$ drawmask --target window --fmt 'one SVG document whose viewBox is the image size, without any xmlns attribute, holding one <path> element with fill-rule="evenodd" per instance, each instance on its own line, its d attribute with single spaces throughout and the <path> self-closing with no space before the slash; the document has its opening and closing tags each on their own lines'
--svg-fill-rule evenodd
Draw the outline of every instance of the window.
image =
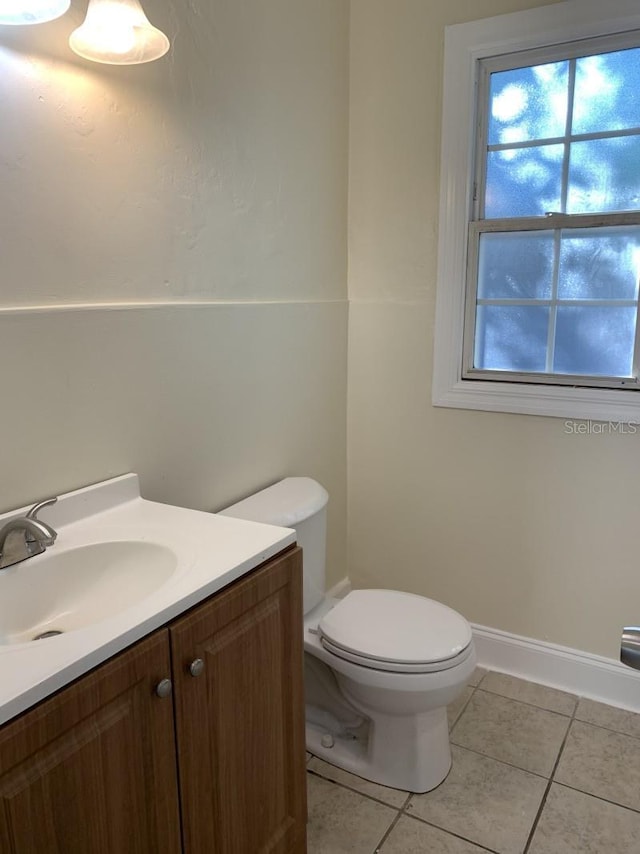
<svg viewBox="0 0 640 854">
<path fill-rule="evenodd" d="M 638 319 L 640 268 L 640 14 L 627 0 L 612 0 L 605 11 L 589 0 L 579 0 L 448 29 L 446 45 L 440 252 L 434 381 L 434 404 L 577 417 L 640 420 L 640 326 Z"/>
</svg>

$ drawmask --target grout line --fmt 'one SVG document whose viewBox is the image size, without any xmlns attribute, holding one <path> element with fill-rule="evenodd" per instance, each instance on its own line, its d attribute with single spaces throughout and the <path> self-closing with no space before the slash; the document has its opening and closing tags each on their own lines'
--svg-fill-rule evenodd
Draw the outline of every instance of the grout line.
<svg viewBox="0 0 640 854">
<path fill-rule="evenodd" d="M 575 722 L 584 724 L 616 734 L 621 735 L 640 741 L 640 735 L 636 735 L 616 729 L 611 728 L 611 727 L 595 723 L 581 718 L 575 717 Z M 629 712 L 629 714 L 636 714 L 638 713 Z"/>
<path fill-rule="evenodd" d="M 456 717 L 454 721 L 450 724 L 449 731 L 449 739 L 451 742 L 451 734 L 469 705 L 469 704 L 477 689 L 476 687 L 472 686 L 467 686 L 471 688 L 471 692 L 469 696 Z"/>
<path fill-rule="evenodd" d="M 393 805 L 372 795 L 363 792 L 346 784 L 324 776 L 320 772 L 307 768 L 307 773 L 319 778 L 334 785 L 338 786 L 382 805 L 393 810 L 400 810 L 404 808 Z M 411 798 L 411 793 L 407 793 L 407 797 L 405 799 L 405 804 Z M 399 792 L 403 790 L 395 790 Z"/>
<path fill-rule="evenodd" d="M 396 815 L 378 843 L 374 849 L 373 854 L 379 854 L 380 850 L 382 846 L 386 841 L 398 822 L 403 813 L 399 810 Z"/>
<path fill-rule="evenodd" d="M 579 788 L 578 786 L 555 780 L 553 776 L 559 763 L 569 732 L 570 726 L 561 745 L 557 759 L 550 777 L 529 770 L 468 747 L 453 743 L 458 749 L 466 750 L 475 754 L 539 778 L 547 780 L 548 784 L 544 794 L 539 813 L 544 805 L 551 784 L 554 783 L 565 788 L 627 810 L 640 815 L 640 808 L 632 807 Z M 408 793 L 403 804 L 399 807 L 395 805 L 343 783 L 324 776 L 320 772 L 307 768 L 307 773 L 366 798 L 405 815 L 442 830 L 454 836 L 458 835 L 412 813 L 408 811 L 414 793 Z M 478 845 L 475 841 L 459 835 L 459 838 Z M 306 764 L 316 757 L 312 754 Z M 534 826 L 538 819 L 537 814 Z"/>
<path fill-rule="evenodd" d="M 519 703 L 553 713 L 564 717 L 568 717 L 572 720 L 632 738 L 640 741 L 640 734 L 636 735 L 620 729 L 595 722 L 578 716 L 580 701 L 584 699 L 630 715 L 634 715 L 640 718 L 640 713 L 624 709 L 599 701 L 594 701 L 587 697 L 558 689 L 531 680 L 527 680 L 514 676 L 512 678 L 534 685 L 557 691 L 575 699 L 576 703 L 573 712 L 569 714 L 514 698 L 490 689 L 483 688 L 482 684 L 488 675 L 493 672 L 500 673 L 500 671 L 487 670 L 476 686 L 468 686 L 486 693 L 512 700 Z M 456 718 L 456 724 L 459 720 L 461 715 Z M 464 708 L 466 711 L 467 703 Z M 509 676 L 512 674 L 503 674 Z"/>
<path fill-rule="evenodd" d="M 451 741 L 452 745 L 459 749 L 467 751 L 491 760 L 498 763 L 522 772 L 549 781 L 550 777 L 544 774 L 530 770 L 506 761 L 502 759 L 498 759 L 492 755 L 456 742 Z"/>
<path fill-rule="evenodd" d="M 345 784 L 326 777 L 312 769 L 307 769 L 307 773 L 319 778 L 331 784 L 345 789 L 390 809 L 396 810 L 397 814 L 374 849 L 373 854 L 378 854 L 382 846 L 386 841 L 402 816 L 415 820 L 432 827 L 448 835 L 475 846 L 489 854 L 500 854 L 495 849 L 487 848 L 476 841 L 444 828 L 407 811 L 415 793 L 408 792 L 402 807 L 397 807 Z"/>
<path fill-rule="evenodd" d="M 478 847 L 481 851 L 485 851 L 489 854 L 500 854 L 495 849 L 491 849 L 471 839 L 451 831 L 440 826 L 417 815 L 406 812 L 415 793 L 409 793 L 406 801 L 374 850 L 374 854 L 379 854 L 381 848 L 388 838 L 402 817 L 414 820 L 433 828 L 445 834 Z"/>
<path fill-rule="evenodd" d="M 569 724 L 561 745 L 539 807 L 535 817 L 524 849 L 522 854 L 526 854 L 529 850 L 540 819 L 545 806 L 550 789 L 554 781 L 554 777 L 570 733 L 572 723 L 575 719 L 575 713 L 577 709 L 577 704 L 570 719 Z"/>
<path fill-rule="evenodd" d="M 407 812 L 403 810 L 402 813 L 405 817 L 413 819 L 444 833 L 449 836 L 453 837 L 472 845 L 483 851 L 489 852 L 489 854 L 500 854 L 496 849 L 489 848 L 478 842 L 477 841 L 445 828 L 421 817 Z"/>
<path fill-rule="evenodd" d="M 626 810 L 635 814 L 640 815 L 640 808 L 637 809 L 629 806 L 592 793 L 560 781 L 552 780 L 557 785 L 578 793 Z"/>
<path fill-rule="evenodd" d="M 415 793 L 409 792 L 403 804 L 400 808 L 401 812 L 405 813 L 408 808 L 411 801 Z"/>
<path fill-rule="evenodd" d="M 489 675 L 492 671 L 488 669 L 485 669 L 485 672 L 481 674 L 481 675 L 477 683 L 471 687 L 478 688 L 479 688 L 483 682 Z"/>
<path fill-rule="evenodd" d="M 533 708 L 561 716 L 561 717 L 573 719 L 576 711 L 579 699 L 578 695 L 569 695 L 576 698 L 576 701 L 574 709 L 571 713 L 562 712 L 519 699 L 486 689 L 482 688 L 478 688 L 477 690 L 481 690 L 483 693 L 509 700 Z M 540 683 L 528 683 L 536 685 Z"/>
</svg>

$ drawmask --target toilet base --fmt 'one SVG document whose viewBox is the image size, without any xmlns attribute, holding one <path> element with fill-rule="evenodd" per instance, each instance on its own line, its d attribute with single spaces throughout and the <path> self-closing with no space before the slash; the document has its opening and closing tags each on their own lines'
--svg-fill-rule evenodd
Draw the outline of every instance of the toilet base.
<svg viewBox="0 0 640 854">
<path fill-rule="evenodd" d="M 451 766 L 451 757 L 446 706 L 411 716 L 387 716 L 378 714 L 375 721 L 366 721 L 357 731 L 336 733 L 310 722 L 306 725 L 306 745 L 310 752 L 327 762 L 365 779 L 388 787 L 416 793 L 424 793 L 438 786 L 446 778 Z"/>
</svg>

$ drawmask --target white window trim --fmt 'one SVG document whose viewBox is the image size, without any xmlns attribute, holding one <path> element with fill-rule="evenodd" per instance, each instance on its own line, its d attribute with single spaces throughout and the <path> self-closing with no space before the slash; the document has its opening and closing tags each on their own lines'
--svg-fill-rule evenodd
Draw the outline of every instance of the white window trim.
<svg viewBox="0 0 640 854">
<path fill-rule="evenodd" d="M 486 57 L 582 39 L 607 35 L 640 28 L 640 0 L 565 0 L 556 4 L 446 28 L 444 73 L 438 263 L 432 402 L 436 406 L 572 418 L 640 423 L 640 392 L 598 388 L 572 388 L 561 386 L 462 380 L 462 359 L 466 285 L 467 235 L 473 190 L 477 61 Z"/>
</svg>

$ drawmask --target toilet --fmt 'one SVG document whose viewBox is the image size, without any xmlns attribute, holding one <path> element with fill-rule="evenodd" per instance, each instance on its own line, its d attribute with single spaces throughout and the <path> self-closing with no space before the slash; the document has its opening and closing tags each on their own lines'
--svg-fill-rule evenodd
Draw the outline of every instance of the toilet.
<svg viewBox="0 0 640 854">
<path fill-rule="evenodd" d="M 377 783 L 411 792 L 426 792 L 441 784 L 450 770 L 451 758 L 446 707 L 462 693 L 474 670 L 476 659 L 470 624 L 458 613 L 445 605 L 425 597 L 399 591 L 375 589 L 350 591 L 343 599 L 333 599 L 325 595 L 325 564 L 327 491 L 312 478 L 289 477 L 219 512 L 224 515 L 295 529 L 303 557 L 306 741 L 309 752 L 340 768 Z"/>
</svg>

